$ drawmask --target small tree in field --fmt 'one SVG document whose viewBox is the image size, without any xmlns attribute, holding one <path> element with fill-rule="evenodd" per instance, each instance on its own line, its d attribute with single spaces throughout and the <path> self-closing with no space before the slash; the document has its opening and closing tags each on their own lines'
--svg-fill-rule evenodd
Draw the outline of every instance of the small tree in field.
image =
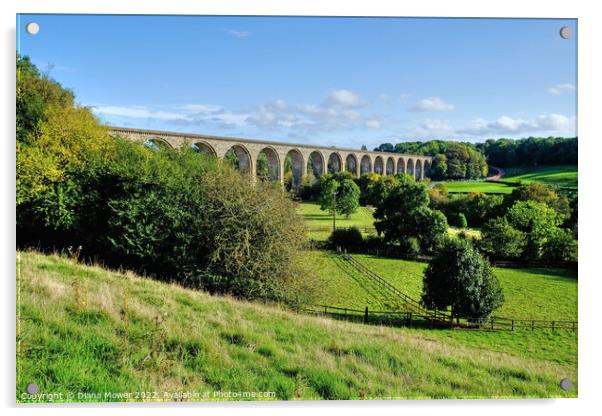
<svg viewBox="0 0 602 416">
<path fill-rule="evenodd" d="M 451 307 L 452 317 L 482 318 L 489 315 L 503 304 L 504 299 L 502 291 L 498 281 L 491 271 L 489 264 L 472 246 L 468 241 L 458 239 L 447 241 L 442 249 L 431 262 L 424 275 L 422 301 L 423 305 L 430 309 L 439 309 L 443 310 Z"/>
<path fill-rule="evenodd" d="M 332 176 L 326 178 L 321 184 L 319 199 L 321 210 L 329 212 L 333 217 L 333 231 L 335 228 L 335 218 L 337 213 L 348 217 L 358 209 L 360 192 L 359 188 L 352 179 L 343 179 L 339 181 L 336 177 Z"/>
</svg>

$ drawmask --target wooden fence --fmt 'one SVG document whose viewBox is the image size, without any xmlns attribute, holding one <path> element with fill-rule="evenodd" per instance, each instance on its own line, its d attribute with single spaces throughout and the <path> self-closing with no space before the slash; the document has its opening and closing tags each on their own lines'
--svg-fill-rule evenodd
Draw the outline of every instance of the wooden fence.
<svg viewBox="0 0 602 416">
<path fill-rule="evenodd" d="M 502 331 L 529 330 L 561 330 L 578 331 L 578 321 L 560 320 L 518 319 L 500 317 L 489 317 L 480 319 L 458 318 L 451 319 L 448 314 L 445 320 L 439 315 L 429 313 L 425 314 L 409 311 L 396 311 L 370 310 L 366 306 L 364 310 L 326 305 L 316 305 L 312 307 L 304 309 L 304 312 L 316 315 L 328 316 L 337 319 L 367 324 L 397 326 L 439 328 L 449 328 L 471 330 Z"/>
<path fill-rule="evenodd" d="M 326 305 L 320 305 L 307 309 L 308 312 L 329 315 L 335 318 L 360 321 L 367 323 L 393 325 L 439 327 L 486 330 L 495 330 L 500 331 L 504 330 L 513 331 L 517 329 L 528 329 L 532 330 L 541 329 L 578 331 L 578 321 L 564 320 L 520 319 L 494 316 L 483 318 L 452 317 L 448 311 L 430 310 L 425 308 L 421 302 L 405 294 L 366 266 L 356 260 L 350 254 L 341 254 L 342 259 L 364 276 L 377 285 L 384 292 L 389 293 L 392 297 L 397 299 L 403 310 L 393 311 L 372 311 L 366 306 L 364 310 Z"/>
</svg>

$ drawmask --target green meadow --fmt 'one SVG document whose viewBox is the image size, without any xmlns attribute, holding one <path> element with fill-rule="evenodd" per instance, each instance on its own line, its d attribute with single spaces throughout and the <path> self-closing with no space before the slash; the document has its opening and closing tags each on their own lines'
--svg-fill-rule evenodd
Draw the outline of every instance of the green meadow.
<svg viewBox="0 0 602 416">
<path fill-rule="evenodd" d="M 511 193 L 514 187 L 523 184 L 540 183 L 567 190 L 577 190 L 578 186 L 578 171 L 576 165 L 563 165 L 559 166 L 530 167 L 524 168 L 510 168 L 505 170 L 505 176 L 496 182 L 476 181 L 451 181 L 443 182 L 449 193 L 465 193 L 476 192 L 500 194 L 507 194 Z"/>
<path fill-rule="evenodd" d="M 510 194 L 514 188 L 507 184 L 499 182 L 473 181 L 446 181 L 448 182 L 443 182 L 446 189 L 451 193 L 466 193 L 475 192 L 499 194 Z"/>
<path fill-rule="evenodd" d="M 300 202 L 297 206 L 297 212 L 303 217 L 309 237 L 314 240 L 325 240 L 331 235 L 333 223 L 332 215 L 325 211 L 322 211 L 319 204 L 312 202 Z M 362 206 L 355 212 L 348 217 L 336 215 L 336 228 L 342 228 L 354 226 L 359 228 L 363 235 L 375 234 L 373 212 L 371 208 Z"/>
<path fill-rule="evenodd" d="M 525 184 L 534 183 L 541 183 L 560 188 L 575 190 L 578 188 L 578 171 L 576 165 L 567 165 L 565 166 L 548 166 L 533 168 L 522 168 L 508 169 L 505 176 L 500 180 L 503 182 L 508 182 Z"/>
</svg>

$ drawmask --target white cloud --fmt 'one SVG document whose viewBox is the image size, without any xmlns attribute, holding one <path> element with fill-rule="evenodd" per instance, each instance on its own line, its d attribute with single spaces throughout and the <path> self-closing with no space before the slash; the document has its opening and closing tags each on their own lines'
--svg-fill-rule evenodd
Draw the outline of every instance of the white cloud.
<svg viewBox="0 0 602 416">
<path fill-rule="evenodd" d="M 231 36 L 238 38 L 245 38 L 249 36 L 250 36 L 250 32 L 246 31 L 237 30 L 231 29 L 229 29 L 225 32 Z"/>
<path fill-rule="evenodd" d="M 429 97 L 421 100 L 412 107 L 411 106 L 410 110 L 415 111 L 441 111 L 446 112 L 455 110 L 455 106 L 452 104 L 446 102 L 438 97 Z"/>
<path fill-rule="evenodd" d="M 158 110 L 151 110 L 144 106 L 96 106 L 92 107 L 92 111 L 97 114 L 122 117 L 135 118 L 149 118 L 161 120 L 176 120 L 185 118 L 182 114 L 174 112 L 169 112 Z"/>
<path fill-rule="evenodd" d="M 476 136 L 501 135 L 519 135 L 537 132 L 542 133 L 564 135 L 576 135 L 576 121 L 575 117 L 569 117 L 559 114 L 552 113 L 550 114 L 543 114 L 531 119 L 514 118 L 507 116 L 501 116 L 497 120 L 489 121 L 482 119 L 475 119 L 469 126 L 455 130 L 460 134 L 464 134 Z"/>
<path fill-rule="evenodd" d="M 190 103 L 171 106 L 99 106 L 92 108 L 95 113 L 106 118 L 115 124 L 123 122 L 122 118 L 155 120 L 179 125 L 201 126 L 208 129 L 215 128 L 224 128 L 257 129 L 261 131 L 277 131 L 283 134 L 293 132 L 300 135 L 314 135 L 325 132 L 348 131 L 382 128 L 382 115 L 368 113 L 365 103 L 358 95 L 348 90 L 336 90 L 329 93 L 318 103 L 289 103 L 281 98 L 259 105 L 253 105 L 238 109 L 227 109 L 219 105 L 203 103 Z"/>
<path fill-rule="evenodd" d="M 551 87 L 547 90 L 549 94 L 557 96 L 562 94 L 566 92 L 572 92 L 576 89 L 574 85 L 569 83 L 565 83 L 563 84 L 558 84 L 552 87 Z"/>
<path fill-rule="evenodd" d="M 349 90 L 345 89 L 341 89 L 339 90 L 333 90 L 328 94 L 327 98 L 327 102 L 332 105 L 346 107 L 358 107 L 363 105 L 366 103 L 357 94 Z"/>
</svg>

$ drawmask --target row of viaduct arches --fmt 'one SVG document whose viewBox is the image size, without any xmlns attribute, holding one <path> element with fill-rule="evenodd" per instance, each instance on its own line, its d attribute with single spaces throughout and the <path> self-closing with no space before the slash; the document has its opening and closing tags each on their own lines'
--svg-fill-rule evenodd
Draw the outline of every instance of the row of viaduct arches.
<svg viewBox="0 0 602 416">
<path fill-rule="evenodd" d="M 257 175 L 257 166 L 260 155 L 264 155 L 263 161 L 267 160 L 267 176 L 269 180 L 282 182 L 284 177 L 285 161 L 288 157 L 292 169 L 293 187 L 298 187 L 303 177 L 310 172 L 317 177 L 330 173 L 346 171 L 358 176 L 368 173 L 376 173 L 384 175 L 392 175 L 400 173 L 407 173 L 418 180 L 424 179 L 430 169 L 431 157 L 367 151 L 275 142 L 201 135 L 123 128 L 112 128 L 111 133 L 133 140 L 143 142 L 152 147 L 159 147 L 163 146 L 176 148 L 184 146 L 191 146 L 200 153 L 220 158 L 235 157 L 238 170 L 254 179 Z"/>
</svg>

